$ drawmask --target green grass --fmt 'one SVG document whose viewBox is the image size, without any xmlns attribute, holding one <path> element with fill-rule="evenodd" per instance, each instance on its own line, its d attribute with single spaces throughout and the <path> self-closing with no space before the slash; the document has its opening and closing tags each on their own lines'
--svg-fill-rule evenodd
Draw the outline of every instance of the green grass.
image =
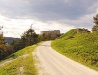
<svg viewBox="0 0 98 75">
<path fill-rule="evenodd" d="M 76 29 L 74 29 L 66 33 L 59 39 L 53 41 L 52 43 L 52 47 L 59 52 L 68 57 L 76 61 L 85 65 L 98 71 L 98 33 L 75 33 L 76 31 Z"/>
<path fill-rule="evenodd" d="M 32 45 L 34 46 L 29 46 L 23 49 L 19 50 L 19 51 L 12 54 L 8 57 L 6 58 L 12 58 L 10 57 L 15 58 L 17 58 L 19 56 L 31 53 L 36 47 L 36 45 Z"/>
<path fill-rule="evenodd" d="M 59 37 L 61 38 L 66 37 L 66 39 L 71 38 L 69 37 L 74 37 L 76 35 L 77 31 L 77 29 L 73 29 L 67 32 L 67 33 L 62 35 L 62 36 Z"/>
<path fill-rule="evenodd" d="M 11 59 L 9 58 L 16 59 L 12 61 L 8 63 L 7 63 L 3 66 L 0 67 L 0 75 L 22 75 L 20 69 L 22 66 L 23 68 L 23 74 L 26 75 L 37 75 L 37 70 L 34 64 L 35 64 L 34 57 L 33 59 L 32 53 L 37 46 L 38 45 L 31 45 L 33 46 L 29 46 L 23 49 L 18 51 L 19 52 L 14 53 L 7 58 Z M 25 57 L 23 57 L 23 55 L 27 54 L 29 55 Z M 19 57 L 20 56 L 22 57 Z"/>
</svg>

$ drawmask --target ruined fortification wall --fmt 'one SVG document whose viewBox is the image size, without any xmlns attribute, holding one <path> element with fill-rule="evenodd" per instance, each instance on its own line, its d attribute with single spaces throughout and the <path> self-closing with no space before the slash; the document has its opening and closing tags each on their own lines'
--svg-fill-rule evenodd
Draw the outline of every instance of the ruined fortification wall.
<svg viewBox="0 0 98 75">
<path fill-rule="evenodd" d="M 59 35 L 60 34 L 60 30 L 54 30 L 52 31 L 41 31 L 40 34 L 55 34 Z"/>
</svg>

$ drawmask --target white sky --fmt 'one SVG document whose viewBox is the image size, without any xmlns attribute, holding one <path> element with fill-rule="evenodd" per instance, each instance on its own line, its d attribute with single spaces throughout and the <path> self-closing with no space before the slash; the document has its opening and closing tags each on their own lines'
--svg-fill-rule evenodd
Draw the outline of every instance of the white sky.
<svg viewBox="0 0 98 75">
<path fill-rule="evenodd" d="M 62 33 L 67 31 L 72 28 L 74 28 L 74 26 L 72 26 L 65 24 L 67 25 L 63 24 L 65 25 L 55 22 L 53 22 L 45 23 L 38 20 L 28 19 L 12 19 L 5 17 L 1 15 L 0 16 L 0 20 L 1 26 L 5 27 L 3 28 L 4 36 L 11 37 L 21 37 L 19 36 L 23 34 L 22 33 L 30 28 L 31 24 L 33 24 L 32 27 L 35 31 L 36 33 L 40 33 L 40 31 L 55 30 L 60 30 Z"/>
</svg>

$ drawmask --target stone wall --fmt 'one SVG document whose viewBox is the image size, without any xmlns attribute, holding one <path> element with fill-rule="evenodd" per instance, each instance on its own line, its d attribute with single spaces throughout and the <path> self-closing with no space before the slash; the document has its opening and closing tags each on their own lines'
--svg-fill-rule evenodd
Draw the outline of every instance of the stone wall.
<svg viewBox="0 0 98 75">
<path fill-rule="evenodd" d="M 51 31 L 41 31 L 40 34 L 51 34 L 54 35 L 52 34 L 60 35 L 60 30 L 55 30 Z"/>
</svg>

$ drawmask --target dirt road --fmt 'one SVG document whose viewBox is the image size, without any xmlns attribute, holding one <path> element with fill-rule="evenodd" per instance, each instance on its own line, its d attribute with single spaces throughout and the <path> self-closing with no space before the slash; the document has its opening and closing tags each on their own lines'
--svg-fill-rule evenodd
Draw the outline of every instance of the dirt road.
<svg viewBox="0 0 98 75">
<path fill-rule="evenodd" d="M 37 63 L 37 66 L 39 71 L 39 75 L 98 75 L 98 72 L 93 70 L 89 68 L 74 61 L 60 54 L 54 50 L 52 49 L 50 43 L 51 45 L 51 41 L 46 41 L 48 42 L 45 42 L 37 47 L 35 54 L 36 54 L 37 58 L 38 59 L 40 63 Z"/>
</svg>

